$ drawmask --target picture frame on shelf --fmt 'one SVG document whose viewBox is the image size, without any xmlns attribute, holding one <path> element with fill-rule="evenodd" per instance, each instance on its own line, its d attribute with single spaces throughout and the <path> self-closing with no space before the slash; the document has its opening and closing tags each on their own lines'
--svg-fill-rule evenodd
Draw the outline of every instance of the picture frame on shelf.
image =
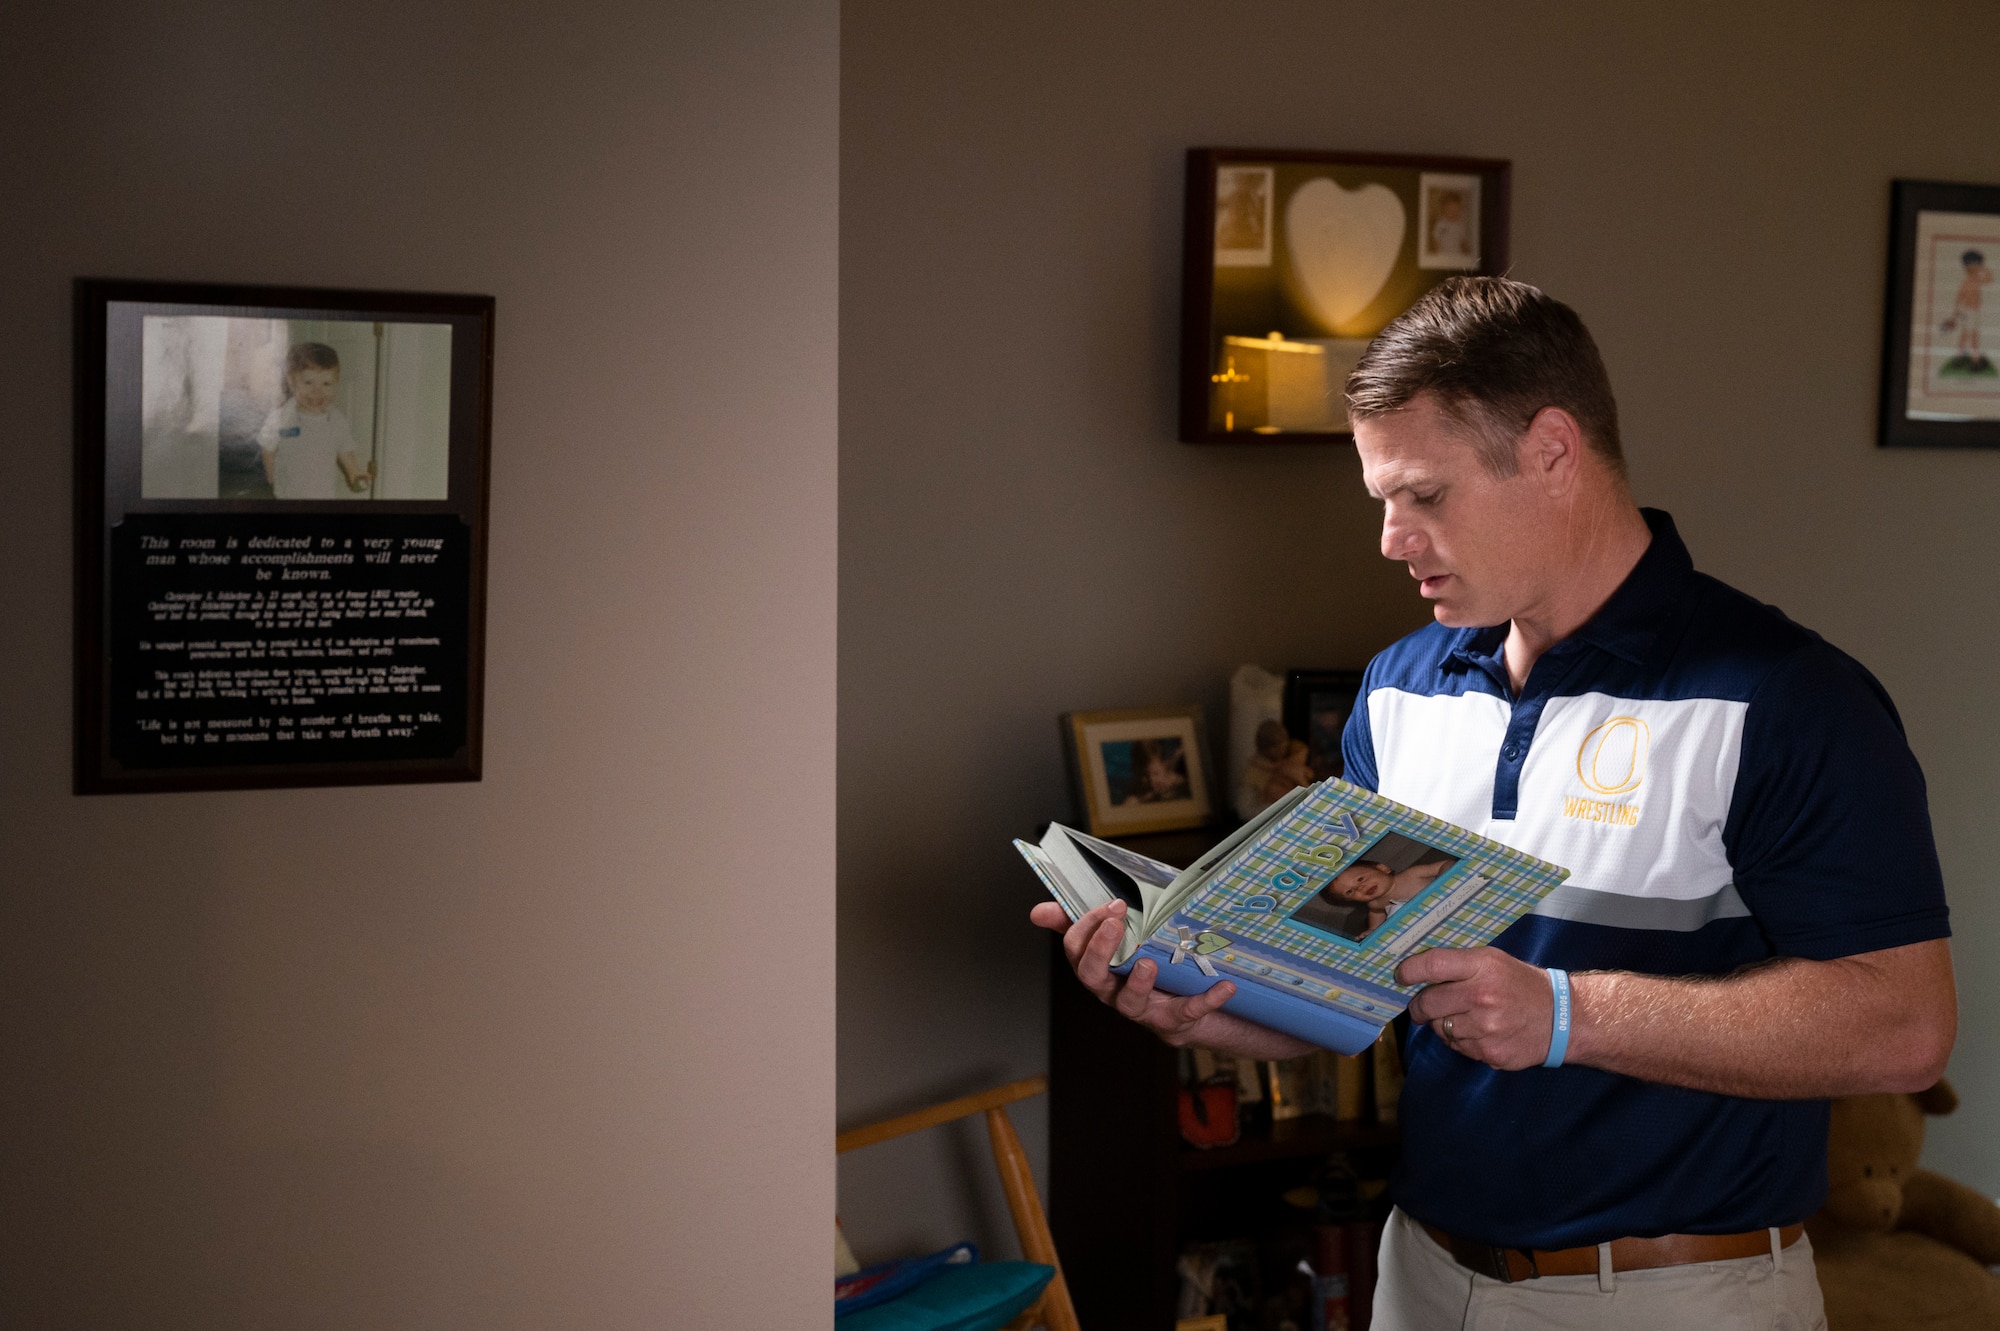
<svg viewBox="0 0 2000 1331">
<path fill-rule="evenodd" d="M 1077 819 L 1092 836 L 1110 837 L 1202 827 L 1215 818 L 1214 788 L 1204 709 L 1198 704 L 1178 706 L 1063 713 L 1060 724 Z"/>
<path fill-rule="evenodd" d="M 2000 447 L 2000 290 L 1994 287 L 1994 272 L 2000 269 L 2000 186 L 1897 179 L 1892 183 L 1890 235 L 1877 444 L 1883 447 Z"/>
<path fill-rule="evenodd" d="M 1341 739 L 1348 718 L 1359 699 L 1363 676 L 1359 670 L 1294 669 L 1287 672 L 1284 691 L 1283 722 L 1288 734 L 1307 743 L 1307 764 L 1315 781 L 1344 775 Z"/>
<path fill-rule="evenodd" d="M 75 789 L 81 794 L 475 780 L 481 775 L 486 547 L 494 304 L 490 296 L 85 279 L 75 283 Z"/>
<path fill-rule="evenodd" d="M 1371 338 L 1433 286 L 1456 275 L 1506 272 L 1511 164 L 1499 159 L 1271 149 L 1196 148 L 1186 158 L 1179 438 L 1192 444 L 1351 440 L 1341 387 Z"/>
</svg>

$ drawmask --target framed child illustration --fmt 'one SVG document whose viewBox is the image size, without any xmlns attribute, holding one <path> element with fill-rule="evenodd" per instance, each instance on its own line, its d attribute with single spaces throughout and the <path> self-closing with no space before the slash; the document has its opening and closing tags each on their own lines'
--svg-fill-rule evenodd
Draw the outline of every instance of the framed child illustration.
<svg viewBox="0 0 2000 1331">
<path fill-rule="evenodd" d="M 1341 389 L 1370 339 L 1432 287 L 1454 274 L 1500 274 L 1507 269 L 1510 164 L 1500 160 L 1308 151 L 1210 148 L 1190 150 L 1187 157 L 1179 437 L 1187 443 L 1351 439 Z"/>
<path fill-rule="evenodd" d="M 76 285 L 76 790 L 83 793 L 464 780 L 480 777 L 487 483 L 494 301 L 482 296 L 80 280 Z"/>
<path fill-rule="evenodd" d="M 2000 447 L 2000 293 L 1993 289 L 1995 267 L 2000 265 L 2000 186 L 1897 180 L 1892 185 L 1891 226 L 1878 441 L 1883 447 Z"/>
</svg>

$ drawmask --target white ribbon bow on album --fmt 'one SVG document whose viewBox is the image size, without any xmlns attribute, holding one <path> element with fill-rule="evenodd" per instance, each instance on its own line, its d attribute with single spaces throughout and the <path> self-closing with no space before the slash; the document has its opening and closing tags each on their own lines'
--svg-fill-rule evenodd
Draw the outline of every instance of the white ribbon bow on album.
<svg viewBox="0 0 2000 1331">
<path fill-rule="evenodd" d="M 1195 940 L 1191 930 L 1185 926 L 1176 926 L 1177 942 L 1170 964 L 1180 964 L 1190 956 L 1195 964 L 1202 973 L 1212 978 L 1219 978 L 1219 973 L 1209 959 L 1195 951 Z"/>
</svg>

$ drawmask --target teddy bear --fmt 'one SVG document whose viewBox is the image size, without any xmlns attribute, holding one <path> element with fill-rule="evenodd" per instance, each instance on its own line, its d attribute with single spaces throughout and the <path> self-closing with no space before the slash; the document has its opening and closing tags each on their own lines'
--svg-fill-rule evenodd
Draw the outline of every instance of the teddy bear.
<svg viewBox="0 0 2000 1331">
<path fill-rule="evenodd" d="M 1952 1113 L 1959 1101 L 1949 1083 L 1942 1081 L 1921 1094 L 1874 1094 L 1839 1098 L 1832 1103 L 1829 1143 L 1829 1191 L 1823 1209 L 1805 1222 L 1814 1247 L 1829 1331 L 1900 1331 L 1906 1327 L 1947 1331 L 2000 1328 L 2000 1278 L 1986 1268 L 2000 1262 L 2000 1205 L 1967 1186 L 1917 1166 L 1924 1138 L 1924 1116 Z"/>
</svg>

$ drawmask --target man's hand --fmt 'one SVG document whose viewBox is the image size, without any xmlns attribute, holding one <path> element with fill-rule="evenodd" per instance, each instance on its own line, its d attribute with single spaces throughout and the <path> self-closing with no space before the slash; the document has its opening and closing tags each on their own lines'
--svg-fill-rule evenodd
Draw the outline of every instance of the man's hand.
<svg viewBox="0 0 2000 1331">
<path fill-rule="evenodd" d="M 1080 981 L 1103 1002 L 1175 1046 L 1194 1045 L 1260 1059 L 1290 1058 L 1312 1050 L 1311 1044 L 1219 1011 L 1236 990 L 1232 982 L 1224 980 L 1199 994 L 1183 997 L 1161 993 L 1154 988 L 1157 967 L 1151 959 L 1142 959 L 1125 978 L 1110 973 L 1109 965 L 1125 930 L 1127 908 L 1122 901 L 1096 907 L 1073 923 L 1055 902 L 1043 902 L 1031 909 L 1030 918 L 1035 925 L 1062 933 L 1065 955 Z"/>
<path fill-rule="evenodd" d="M 1396 976 L 1403 985 L 1426 985 L 1408 1008 L 1412 1021 L 1429 1025 L 1455 1051 L 1504 1071 L 1540 1065 L 1548 1055 L 1553 1027 L 1553 996 L 1548 973 L 1489 946 L 1466 949 L 1435 949 L 1422 951 L 1401 962 Z"/>
</svg>

